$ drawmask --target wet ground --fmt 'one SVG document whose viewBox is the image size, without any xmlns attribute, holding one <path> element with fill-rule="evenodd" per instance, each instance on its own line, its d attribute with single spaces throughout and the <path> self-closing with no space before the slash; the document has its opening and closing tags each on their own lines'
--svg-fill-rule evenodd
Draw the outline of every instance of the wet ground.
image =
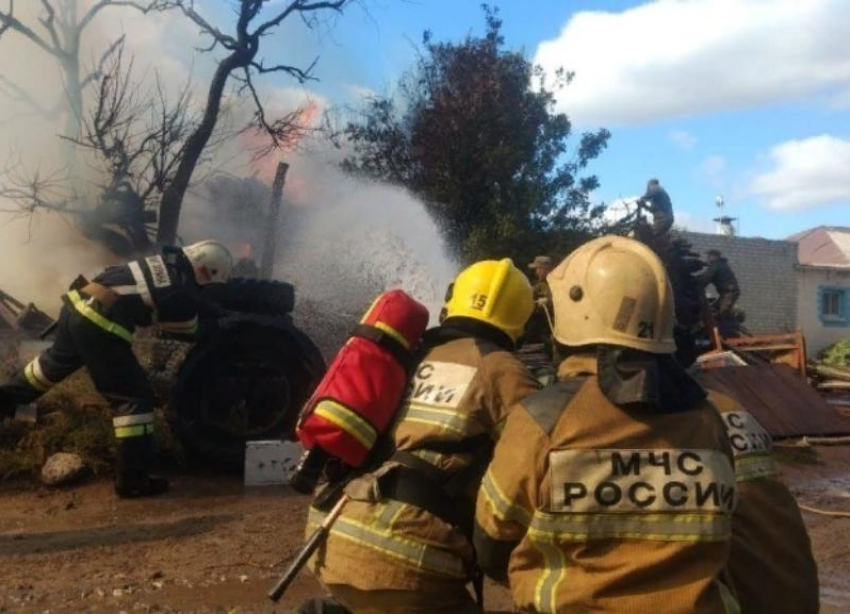
<svg viewBox="0 0 850 614">
<path fill-rule="evenodd" d="M 110 483 L 98 482 L 67 490 L 5 490 L 0 497 L 0 613 L 189 613 L 220 614 L 287 612 L 304 597 L 318 594 L 318 585 L 304 574 L 296 581 L 285 601 L 275 607 L 264 595 L 301 543 L 307 502 L 284 487 L 244 489 L 238 479 L 184 476 L 173 479 L 173 493 L 151 501 L 119 501 L 112 495 Z M 809 451 L 784 451 L 783 473 L 803 504 L 826 510 L 850 510 L 850 447 L 817 448 L 817 458 Z M 850 519 L 805 513 L 820 569 L 824 614 L 843 614 L 850 611 Z M 508 601 L 503 590 L 491 587 L 488 600 L 492 608 L 506 608 Z"/>
</svg>

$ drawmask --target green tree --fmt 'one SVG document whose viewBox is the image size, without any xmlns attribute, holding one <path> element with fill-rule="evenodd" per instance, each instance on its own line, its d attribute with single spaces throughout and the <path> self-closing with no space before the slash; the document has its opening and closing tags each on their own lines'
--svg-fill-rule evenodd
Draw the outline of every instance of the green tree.
<svg viewBox="0 0 850 614">
<path fill-rule="evenodd" d="M 600 185 L 595 175 L 577 176 L 606 146 L 610 133 L 604 129 L 581 135 L 576 148 L 567 148 L 572 126 L 566 115 L 555 112 L 554 90 L 568 85 L 573 74 L 559 70 L 550 89 L 542 70 L 532 64 L 521 52 L 505 49 L 498 11 L 485 5 L 486 31 L 483 37 L 470 36 L 460 43 L 434 42 L 429 32 L 424 34 L 423 51 L 414 67 L 399 83 L 397 97 L 370 99 L 361 115 L 346 124 L 341 133 L 354 152 L 343 161 L 343 168 L 349 172 L 402 185 L 424 200 L 452 250 L 463 261 L 510 255 L 519 261 L 542 251 L 562 252 L 588 231 L 602 208 L 591 206 L 590 193 Z"/>
</svg>

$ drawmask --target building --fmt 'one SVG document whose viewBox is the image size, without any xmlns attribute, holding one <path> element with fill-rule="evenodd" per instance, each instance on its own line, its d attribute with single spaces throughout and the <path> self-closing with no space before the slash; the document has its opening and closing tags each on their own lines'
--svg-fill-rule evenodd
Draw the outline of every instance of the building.
<svg viewBox="0 0 850 614">
<path fill-rule="evenodd" d="M 754 334 L 763 334 L 792 332 L 798 328 L 797 311 L 798 307 L 796 279 L 797 257 L 797 245 L 791 241 L 734 236 L 730 234 L 712 234 L 688 232 L 679 232 L 679 236 L 688 241 L 704 259 L 708 250 L 717 249 L 726 257 L 738 280 L 742 292 L 737 305 L 746 312 L 745 327 Z"/>
<path fill-rule="evenodd" d="M 727 258 L 738 279 L 742 292 L 737 305 L 746 312 L 745 327 L 754 334 L 784 333 L 802 329 L 811 355 L 842 339 L 850 339 L 850 227 L 818 227 L 794 235 L 785 240 L 774 240 L 735 236 L 731 234 L 679 233 L 702 257 L 710 249 L 717 249 Z"/>
<path fill-rule="evenodd" d="M 813 354 L 842 339 L 850 339 L 850 228 L 820 226 L 789 237 L 798 244 L 798 258 L 797 277 L 798 281 L 797 300 L 798 324 L 805 334 L 809 351 Z"/>
</svg>

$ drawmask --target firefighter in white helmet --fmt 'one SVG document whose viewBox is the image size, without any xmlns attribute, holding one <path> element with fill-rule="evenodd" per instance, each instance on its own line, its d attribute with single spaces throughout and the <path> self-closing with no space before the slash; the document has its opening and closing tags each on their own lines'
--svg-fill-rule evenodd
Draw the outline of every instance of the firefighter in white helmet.
<svg viewBox="0 0 850 614">
<path fill-rule="evenodd" d="M 154 452 L 153 431 L 154 427 L 153 396 L 150 384 L 131 347 L 135 329 L 157 323 L 162 331 L 177 337 L 194 338 L 199 330 L 197 298 L 203 285 L 227 281 L 232 267 L 231 253 L 218 241 L 206 240 L 182 248 L 164 247 L 159 254 L 105 269 L 90 281 L 80 276 L 64 297 L 53 345 L 30 363 L 9 382 L 0 387 L 0 418 L 14 414 L 16 406 L 32 402 L 83 366 L 87 368 L 97 390 L 110 402 L 113 412 L 113 426 L 118 445 L 114 488 L 120 497 L 150 496 L 163 492 L 169 487 L 165 479 L 148 475 Z"/>
<path fill-rule="evenodd" d="M 584 244 L 548 275 L 554 306 L 554 337 L 568 357 L 559 365 L 558 383 L 528 397 L 510 412 L 478 495 L 474 541 L 480 566 L 497 580 L 509 579 L 514 602 L 522 612 L 624 614 L 655 612 L 667 614 L 733 614 L 738 606 L 730 590 L 720 581 L 730 550 L 731 519 L 735 501 L 735 478 L 730 447 L 721 419 L 698 384 L 673 359 L 673 298 L 663 264 L 649 248 L 631 239 L 609 236 Z"/>
</svg>

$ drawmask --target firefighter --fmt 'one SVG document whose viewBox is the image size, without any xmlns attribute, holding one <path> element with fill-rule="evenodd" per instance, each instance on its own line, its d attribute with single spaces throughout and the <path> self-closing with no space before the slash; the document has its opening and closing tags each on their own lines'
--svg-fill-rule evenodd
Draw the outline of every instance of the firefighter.
<svg viewBox="0 0 850 614">
<path fill-rule="evenodd" d="M 672 227 L 674 222 L 674 217 L 671 199 L 666 191 L 660 184 L 658 179 L 650 179 L 647 184 L 647 188 L 646 192 L 638 201 L 639 204 L 647 207 L 653 216 L 652 233 L 656 236 L 667 234 Z"/>
<path fill-rule="evenodd" d="M 735 305 L 740 295 L 740 291 L 737 279 L 727 260 L 719 250 L 712 249 L 707 252 L 707 267 L 696 277 L 703 287 L 713 285 L 718 295 L 714 305 L 715 312 L 719 318 L 731 316 Z"/>
<path fill-rule="evenodd" d="M 551 293 L 549 286 L 546 280 L 553 267 L 552 259 L 548 256 L 537 256 L 527 267 L 534 272 L 537 281 L 532 285 L 534 304 L 534 311 L 526 327 L 524 341 L 528 343 L 543 343 L 546 347 L 547 353 L 551 355 L 551 329 L 550 322 L 552 310 Z"/>
<path fill-rule="evenodd" d="M 719 579 L 728 559 L 735 486 L 732 455 L 722 422 L 703 390 L 674 360 L 672 291 L 661 260 L 641 242 L 610 235 L 585 244 L 549 274 L 555 313 L 555 339 L 568 357 L 559 365 L 559 382 L 527 398 L 510 413 L 479 492 L 474 542 L 482 569 L 499 582 L 509 578 L 514 603 L 522 612 L 624 614 L 660 612 L 667 614 L 716 614 L 738 612 L 731 591 Z"/>
<path fill-rule="evenodd" d="M 735 460 L 738 502 L 732 522 L 732 544 L 728 570 L 744 614 L 816 614 L 819 610 L 819 586 L 817 566 L 812 553 L 811 544 L 797 503 L 788 488 L 778 479 L 772 453 L 772 438 L 764 427 L 734 399 L 718 391 L 709 389 L 710 398 L 720 413 L 726 426 Z"/>
<path fill-rule="evenodd" d="M 473 576 L 474 560 L 471 537 L 476 491 L 509 407 L 539 388 L 539 384 L 511 352 L 533 309 L 532 292 L 527 277 L 508 260 L 478 262 L 460 273 L 450 288 L 440 325 L 425 333 L 421 358 L 412 371 L 412 378 L 390 437 L 395 453 L 379 469 L 350 483 L 345 492 L 354 499 L 346 504 L 327 541 L 309 565 L 337 601 L 355 613 L 387 613 L 472 614 L 479 611 L 466 586 Z M 323 518 L 323 513 L 312 507 L 307 532 L 311 532 Z"/>
<path fill-rule="evenodd" d="M 114 432 L 118 444 L 116 464 L 115 489 L 120 498 L 155 495 L 167 490 L 168 484 L 164 478 L 150 476 L 148 472 L 154 456 L 154 422 L 152 389 L 132 350 L 134 329 L 158 323 L 163 332 L 185 338 L 193 338 L 198 333 L 197 295 L 203 285 L 227 280 L 232 267 L 231 254 L 221 243 L 207 240 L 183 248 L 165 247 L 160 254 L 106 269 L 90 281 L 80 278 L 64 296 L 54 345 L 33 360 L 9 382 L 0 387 L 0 409 L 13 416 L 16 406 L 33 402 L 50 389 L 82 367 L 86 367 L 98 391 L 105 397 L 112 407 Z"/>
</svg>

